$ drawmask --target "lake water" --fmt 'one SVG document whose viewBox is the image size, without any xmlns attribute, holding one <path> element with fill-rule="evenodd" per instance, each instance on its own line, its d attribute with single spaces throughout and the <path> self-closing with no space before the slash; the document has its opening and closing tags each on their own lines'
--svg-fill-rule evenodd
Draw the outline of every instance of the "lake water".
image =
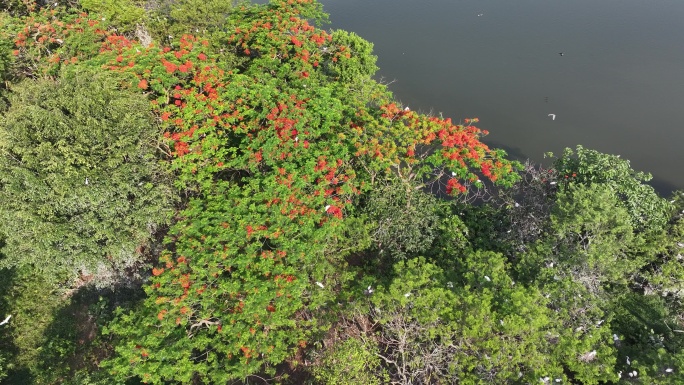
<svg viewBox="0 0 684 385">
<path fill-rule="evenodd" d="M 398 0 L 321 0 L 333 23 L 324 27 L 349 30 L 374 43 L 380 69 L 379 76 L 388 82 L 397 99 L 414 110 L 439 114 L 457 120 L 480 117 L 479 127 L 491 132 L 485 141 L 490 145 L 506 149 L 513 157 L 543 161 L 544 152 L 560 153 L 563 148 L 580 144 L 603 152 L 617 154 L 630 160 L 633 168 L 654 174 L 653 185 L 664 194 L 684 186 L 684 0 Z M 548 114 L 556 114 L 555 121 Z"/>
</svg>

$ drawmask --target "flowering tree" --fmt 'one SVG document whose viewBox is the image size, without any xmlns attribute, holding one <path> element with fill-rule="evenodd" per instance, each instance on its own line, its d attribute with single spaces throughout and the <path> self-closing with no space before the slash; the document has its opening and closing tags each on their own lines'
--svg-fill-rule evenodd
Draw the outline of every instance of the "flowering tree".
<svg viewBox="0 0 684 385">
<path fill-rule="evenodd" d="M 282 363 L 314 362 L 316 378 L 331 383 L 382 383 L 578 381 L 585 384 L 615 381 L 622 371 L 646 381 L 667 383 L 676 377 L 680 358 L 682 220 L 645 182 L 649 176 L 634 172 L 625 160 L 588 150 L 566 151 L 551 170 L 529 168 L 519 177 L 516 164 L 480 141 L 486 132 L 476 128 L 477 118 L 456 122 L 404 109 L 373 76 L 377 68 L 371 44 L 351 32 L 322 30 L 315 23 L 327 18 L 316 0 L 274 0 L 263 6 L 240 2 L 161 1 L 145 11 L 133 2 L 81 1 L 90 14 L 57 5 L 39 7 L 33 2 L 4 1 L 15 16 L 0 15 L 0 74 L 13 90 L 2 124 L 0 190 L 7 242 L 2 264 L 69 275 L 99 264 L 134 266 L 155 226 L 169 217 L 173 183 L 179 198 L 163 248 L 153 249 L 154 267 L 147 270 L 146 298 L 107 326 L 117 353 L 102 365 L 107 381 L 136 377 L 146 383 L 222 383 L 255 375 L 281 375 Z M 499 204 L 467 206 L 494 185 L 508 188 L 522 178 L 515 188 L 498 194 Z M 120 32 L 135 29 L 138 41 Z"/>
<path fill-rule="evenodd" d="M 307 20 L 322 15 L 318 3 L 303 1 L 277 1 L 236 14 L 236 27 L 227 44 L 248 61 L 239 71 L 224 68 L 209 46 L 188 35 L 181 39 L 179 48 L 145 49 L 118 43 L 99 61 L 112 70 L 130 73 L 137 78 L 131 84 L 148 94 L 164 125 L 178 185 L 194 195 L 169 235 L 170 248 L 154 271 L 146 303 L 137 312 L 125 315 L 111 330 L 128 340 L 118 348 L 121 359 L 111 365 L 118 375 L 132 372 L 150 381 L 172 380 L 187 381 L 192 378 L 226 379 L 244 377 L 279 363 L 306 344 L 333 310 L 350 277 L 344 257 L 353 251 L 364 249 L 363 221 L 356 216 L 355 202 L 382 179 L 398 175 L 416 185 L 442 183 L 447 193 L 457 195 L 465 192 L 465 184 L 481 175 L 504 185 L 513 181 L 512 165 L 479 141 L 481 130 L 404 110 L 391 101 L 381 86 L 367 87 L 363 98 L 350 89 L 351 82 L 370 82 L 375 63 L 359 37 L 329 34 L 310 25 Z"/>
<path fill-rule="evenodd" d="M 148 297 L 134 312 L 124 314 L 108 329 L 118 337 L 117 356 L 107 366 L 113 375 L 122 378 L 135 374 L 147 382 L 204 380 L 218 383 L 272 369 L 305 346 L 320 332 L 345 296 L 352 274 L 344 258 L 370 246 L 369 224 L 356 208 L 370 191 L 388 179 L 398 179 L 414 188 L 432 187 L 456 198 L 484 185 L 480 178 L 505 186 L 516 180 L 514 165 L 479 140 L 484 133 L 470 119 L 461 124 L 403 109 L 371 78 L 376 68 L 370 44 L 353 34 L 338 32 L 330 34 L 312 25 L 308 21 L 325 18 L 320 5 L 312 0 L 275 0 L 267 5 L 236 8 L 230 15 L 231 30 L 221 48 L 187 34 L 167 47 L 145 46 L 104 29 L 98 20 L 85 14 L 76 17 L 47 12 L 19 33 L 15 66 L 29 76 L 58 73 L 62 67 L 95 68 L 119 74 L 120 86 L 146 96 L 164 132 L 158 146 L 184 196 L 184 205 L 168 235 L 167 245 L 146 289 Z M 240 59 L 226 63 L 224 50 Z"/>
</svg>

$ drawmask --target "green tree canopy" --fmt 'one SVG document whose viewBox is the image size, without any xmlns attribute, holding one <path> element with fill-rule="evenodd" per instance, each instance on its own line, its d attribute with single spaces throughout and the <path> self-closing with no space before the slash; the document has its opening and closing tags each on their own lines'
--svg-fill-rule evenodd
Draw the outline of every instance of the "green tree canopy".
<svg viewBox="0 0 684 385">
<path fill-rule="evenodd" d="M 158 131 L 144 97 L 122 89 L 120 85 L 123 79 L 106 73 L 74 68 L 54 80 L 25 81 L 13 88 L 8 111 L 3 115 L 0 130 L 0 215 L 2 219 L 2 232 L 6 238 L 5 256 L 0 262 L 2 267 L 31 266 L 53 280 L 61 281 L 73 279 L 80 273 L 85 276 L 122 270 L 140 262 L 151 235 L 170 218 L 171 189 L 155 155 Z"/>
</svg>

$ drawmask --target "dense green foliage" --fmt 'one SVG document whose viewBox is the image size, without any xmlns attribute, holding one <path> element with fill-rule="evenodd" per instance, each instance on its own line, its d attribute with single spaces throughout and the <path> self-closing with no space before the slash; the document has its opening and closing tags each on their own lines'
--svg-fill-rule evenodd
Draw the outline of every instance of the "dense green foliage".
<svg viewBox="0 0 684 385">
<path fill-rule="evenodd" d="M 573 182 L 585 185 L 599 184 L 604 185 L 611 189 L 619 200 L 618 205 L 626 209 L 631 219 L 632 225 L 639 231 L 658 231 L 662 230 L 669 218 L 670 208 L 667 202 L 658 196 L 653 187 L 646 184 L 651 178 L 650 174 L 634 171 L 630 166 L 628 160 L 622 159 L 618 156 L 605 154 L 578 146 L 576 150 L 566 149 L 562 156 L 556 160 L 555 167 L 558 173 Z"/>
<path fill-rule="evenodd" d="M 1 119 L 0 166 L 2 232 L 5 237 L 5 256 L 0 262 L 5 268 L 30 266 L 47 277 L 61 281 L 72 279 L 78 275 L 104 274 L 108 270 L 121 271 L 139 262 L 152 234 L 170 216 L 170 188 L 163 185 L 167 181 L 154 156 L 158 133 L 151 116 L 147 102 L 139 95 L 119 90 L 121 80 L 104 73 L 80 71 L 65 72 L 55 80 L 26 81 L 14 86 L 9 99 L 10 107 Z"/>
<path fill-rule="evenodd" d="M 47 384 L 227 384 L 239 381 L 303 384 L 447 384 L 559 383 L 604 384 L 632 381 L 659 384 L 681 382 L 684 368 L 683 296 L 684 195 L 678 192 L 669 203 L 646 184 L 650 176 L 633 170 L 625 159 L 581 148 L 564 152 L 549 170 L 506 160 L 504 152 L 485 146 L 475 118 L 458 123 L 404 109 L 374 77 L 377 67 L 372 44 L 351 32 L 320 29 L 327 16 L 315 0 L 275 0 L 259 5 L 244 2 L 183 0 L 155 2 L 84 0 L 42 7 L 36 2 L 8 2 L 1 17 L 0 72 L 5 83 L 0 131 L 0 207 L 3 240 L 0 314 L 13 315 L 0 329 L 0 382 Z"/>
</svg>

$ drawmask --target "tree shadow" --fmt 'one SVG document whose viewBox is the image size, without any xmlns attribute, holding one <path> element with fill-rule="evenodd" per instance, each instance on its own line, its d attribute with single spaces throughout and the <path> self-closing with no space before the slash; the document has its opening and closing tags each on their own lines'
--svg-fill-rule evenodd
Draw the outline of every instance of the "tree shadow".
<svg viewBox="0 0 684 385">
<path fill-rule="evenodd" d="M 101 376 L 105 380 L 107 375 L 98 372 L 100 362 L 114 354 L 114 337 L 102 335 L 102 327 L 113 319 L 117 307 L 131 308 L 145 296 L 141 286 L 136 287 L 124 286 L 111 289 L 100 289 L 90 286 L 83 286 L 68 296 L 55 293 L 63 303 L 49 314 L 49 323 L 39 338 L 35 366 L 17 366 L 8 371 L 8 377 L 0 384 L 69 383 L 77 372 L 86 372 L 91 380 Z M 13 343 L 12 336 L 0 329 L 0 337 L 3 351 L 11 351 L 16 355 L 20 351 Z M 2 280 L 0 290 L 11 290 L 13 280 Z M 11 309 L 13 305 L 5 301 L 0 304 L 0 309 Z M 40 304 L 24 304 L 23 306 L 40 306 Z"/>
<path fill-rule="evenodd" d="M 108 289 L 100 289 L 90 286 L 83 286 L 72 295 L 70 304 L 56 311 L 53 322 L 47 329 L 45 333 L 48 346 L 56 348 L 52 351 L 45 350 L 41 357 L 41 361 L 46 369 L 51 369 L 56 366 L 68 367 L 70 376 L 79 371 L 85 370 L 91 373 L 98 370 L 100 362 L 114 355 L 114 341 L 112 336 L 102 336 L 102 328 L 113 319 L 117 307 L 130 308 L 143 299 L 145 294 L 141 286 L 133 287 L 125 286 Z M 64 346 L 68 346 L 67 354 L 55 355 Z"/>
<path fill-rule="evenodd" d="M 663 179 L 654 177 L 654 178 L 646 184 L 652 186 L 661 197 L 668 198 L 672 196 L 674 192 L 682 189 Z"/>
<path fill-rule="evenodd" d="M 27 369 L 19 368 L 14 369 L 11 365 L 11 358 L 16 356 L 19 352 L 18 348 L 15 344 L 12 335 L 12 319 L 10 319 L 7 324 L 0 326 L 0 357 L 8 361 L 4 363 L 2 369 L 6 371 L 7 378 L 0 380 L 0 384 L 18 384 L 29 384 L 33 383 L 33 378 Z M 0 273 L 3 277 L 0 281 L 0 319 L 4 320 L 6 316 L 11 315 L 11 304 L 8 300 L 8 294 L 13 286 L 17 275 L 15 269 L 1 269 Z M 11 366 L 8 368 L 8 362 Z"/>
</svg>

